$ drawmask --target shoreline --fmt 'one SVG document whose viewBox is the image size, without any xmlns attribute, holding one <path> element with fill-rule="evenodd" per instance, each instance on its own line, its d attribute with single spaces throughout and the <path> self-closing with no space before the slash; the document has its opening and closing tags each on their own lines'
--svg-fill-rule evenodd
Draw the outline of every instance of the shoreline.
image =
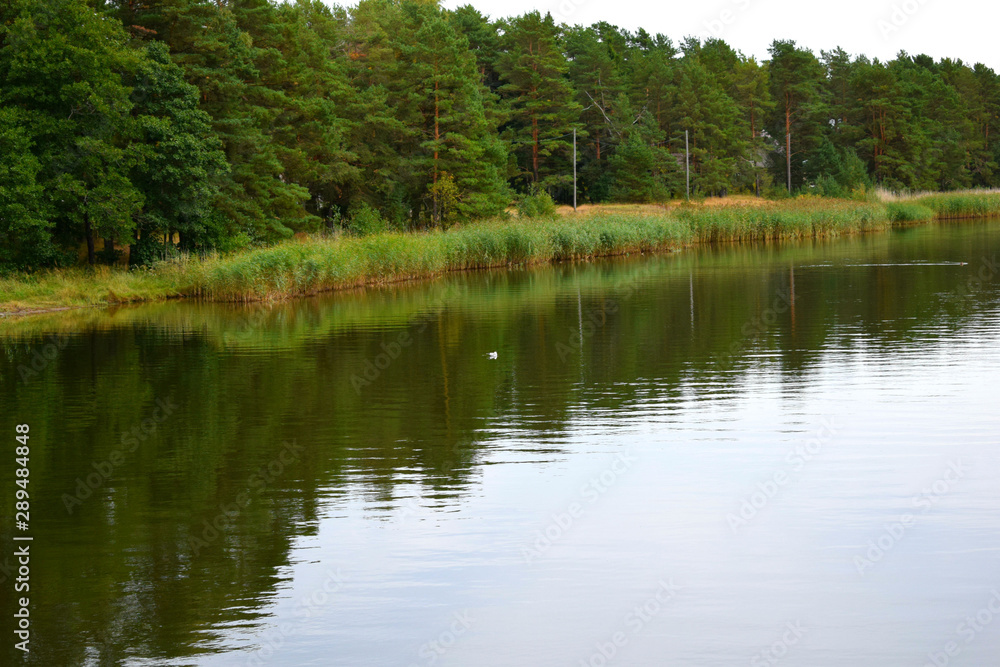
<svg viewBox="0 0 1000 667">
<path fill-rule="evenodd" d="M 96 269 L 58 269 L 0 280 L 0 291 L 7 293 L 0 305 L 0 317 L 9 320 L 74 309 L 185 299 L 225 302 L 277 301 L 335 291 L 426 279 L 449 272 L 558 263 L 650 252 L 676 252 L 691 246 L 847 236 L 947 220 L 980 219 L 1000 214 L 1000 193 L 945 193 L 896 201 L 876 202 L 807 197 L 775 202 L 757 201 L 727 205 L 684 204 L 665 209 L 661 205 L 595 207 L 584 213 L 544 219 L 514 219 L 481 221 L 442 231 L 379 234 L 365 237 L 312 237 L 227 255 L 163 262 L 150 269 L 127 271 L 104 266 Z"/>
</svg>

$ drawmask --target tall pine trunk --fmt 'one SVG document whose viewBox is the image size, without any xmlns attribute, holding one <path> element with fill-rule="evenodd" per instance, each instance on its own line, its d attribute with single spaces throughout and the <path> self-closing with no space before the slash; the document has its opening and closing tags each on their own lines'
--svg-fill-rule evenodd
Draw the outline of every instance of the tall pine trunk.
<svg viewBox="0 0 1000 667">
<path fill-rule="evenodd" d="M 785 99 L 786 97 L 786 114 L 786 157 L 787 179 L 787 185 L 789 194 L 791 194 L 792 189 L 791 168 L 790 127 L 790 118 L 791 106 L 789 97 L 786 91 Z"/>
<path fill-rule="evenodd" d="M 90 213 L 84 212 L 84 225 L 88 257 L 88 264 L 92 266 L 96 263 L 95 244 L 95 240 L 89 214 Z"/>
<path fill-rule="evenodd" d="M 532 149 L 532 158 L 534 182 L 537 184 L 539 180 L 539 132 L 537 119 L 536 115 L 532 115 L 532 136 L 533 140 Z"/>
</svg>

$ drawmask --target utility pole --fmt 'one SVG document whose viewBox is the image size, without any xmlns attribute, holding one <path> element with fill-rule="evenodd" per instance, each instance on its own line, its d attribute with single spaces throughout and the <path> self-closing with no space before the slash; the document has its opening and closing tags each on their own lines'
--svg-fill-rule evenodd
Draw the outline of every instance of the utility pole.
<svg viewBox="0 0 1000 667">
<path fill-rule="evenodd" d="M 573 209 L 575 213 L 577 210 L 577 156 L 576 133 L 576 127 L 573 130 L 573 181 L 574 185 L 573 200 Z"/>
<path fill-rule="evenodd" d="M 787 174 L 787 186 L 789 195 L 791 195 L 792 190 L 791 167 L 791 162 L 790 158 L 791 154 L 790 149 L 790 130 L 786 134 L 786 152 Z"/>
<path fill-rule="evenodd" d="M 688 130 L 685 130 L 685 147 L 686 169 L 686 200 L 690 200 L 690 167 L 689 144 L 689 135 Z"/>
</svg>

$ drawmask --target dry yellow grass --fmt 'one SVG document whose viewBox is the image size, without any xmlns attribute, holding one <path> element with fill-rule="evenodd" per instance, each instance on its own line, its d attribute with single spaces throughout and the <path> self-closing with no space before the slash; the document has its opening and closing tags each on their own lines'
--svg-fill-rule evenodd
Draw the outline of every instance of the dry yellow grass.
<svg viewBox="0 0 1000 667">
<path fill-rule="evenodd" d="M 671 211 L 683 207 L 704 208 L 708 209 L 738 207 L 763 207 L 774 204 L 773 201 L 749 195 L 735 195 L 724 197 L 714 197 L 688 202 L 681 200 L 672 200 L 664 203 L 650 204 L 582 204 L 577 207 L 576 215 L 613 214 L 642 214 L 649 215 Z M 556 208 L 557 215 L 575 215 L 572 206 L 561 205 Z"/>
</svg>

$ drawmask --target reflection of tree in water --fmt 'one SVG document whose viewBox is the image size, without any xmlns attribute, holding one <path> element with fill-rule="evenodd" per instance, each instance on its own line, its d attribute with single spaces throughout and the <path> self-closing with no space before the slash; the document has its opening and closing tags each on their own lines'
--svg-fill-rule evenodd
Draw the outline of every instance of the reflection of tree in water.
<svg viewBox="0 0 1000 667">
<path fill-rule="evenodd" d="M 32 425 L 33 569 L 41 585 L 32 592 L 35 637 L 31 664 L 117 664 L 131 656 L 183 656 L 194 644 L 211 646 L 211 627 L 252 620 L 261 601 L 274 596 L 279 568 L 288 564 L 292 540 L 315 532 L 321 506 L 361 496 L 376 518 L 395 510 L 413 491 L 445 507 L 462 501 L 495 447 L 558 454 L 575 421 L 598 412 L 623 419 L 651 397 L 661 402 L 700 386 L 729 387 L 714 394 L 732 397 L 761 352 L 790 381 L 810 373 L 830 345 L 851 345 L 845 331 L 864 337 L 867 347 L 889 347 L 927 336 L 934 327 L 958 327 L 996 307 L 994 287 L 968 297 L 966 308 L 941 319 L 940 294 L 952 293 L 969 275 L 950 266 L 897 270 L 875 267 L 840 270 L 793 269 L 817 260 L 977 257 L 998 244 L 983 228 L 972 227 L 946 244 L 932 235 L 892 246 L 884 235 L 840 243 L 754 249 L 736 246 L 719 252 L 553 267 L 535 271 L 471 274 L 439 283 L 245 309 L 213 304 L 170 304 L 25 322 L 23 336 L 5 324 L 5 353 L 0 361 L 0 396 L 9 413 Z M 179 407 L 69 516 L 61 497 L 122 445 L 122 434 L 147 419 L 157 399 L 172 399 Z M 69 344 L 40 375 L 22 383 L 16 370 L 47 331 L 74 332 Z M 412 340 L 370 385 L 357 390 L 349 380 L 404 330 Z M 794 274 L 796 303 L 748 337 L 746 328 L 790 285 Z M 298 456 L 272 475 L 287 442 L 296 442 Z M 557 344 L 583 340 L 568 358 L 555 352 Z M 220 516 L 225 527 L 210 541 L 204 530 Z M 584 315 L 593 312 L 596 325 L 582 335 Z M 1 479 L 0 495 L 10 497 L 12 481 Z M 207 543 L 193 553 L 192 534 Z M 11 599 L 3 597 L 0 613 L 10 613 Z M 736 349 L 730 366 L 717 362 Z"/>
</svg>

